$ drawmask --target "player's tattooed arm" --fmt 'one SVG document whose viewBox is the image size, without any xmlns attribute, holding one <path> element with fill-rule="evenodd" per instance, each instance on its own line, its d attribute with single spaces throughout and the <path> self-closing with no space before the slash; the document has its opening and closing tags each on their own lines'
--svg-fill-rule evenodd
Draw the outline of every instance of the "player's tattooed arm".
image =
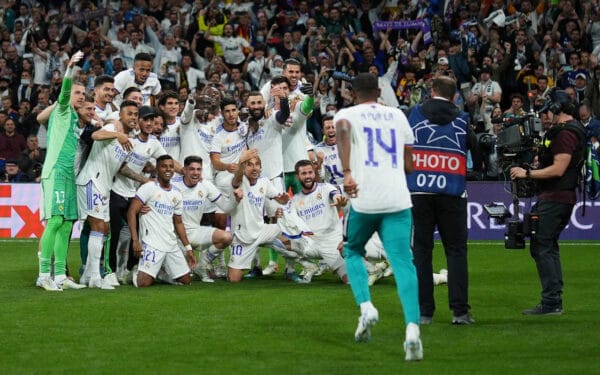
<svg viewBox="0 0 600 375">
<path fill-rule="evenodd" d="M 120 174 L 135 181 L 142 183 L 142 184 L 152 180 L 139 173 L 135 172 L 128 167 L 127 164 L 123 164 L 119 171 Z"/>
</svg>

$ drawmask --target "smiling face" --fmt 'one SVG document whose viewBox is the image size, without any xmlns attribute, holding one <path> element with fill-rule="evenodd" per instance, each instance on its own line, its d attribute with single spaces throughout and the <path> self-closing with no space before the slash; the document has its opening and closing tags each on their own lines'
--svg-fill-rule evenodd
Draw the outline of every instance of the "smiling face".
<svg viewBox="0 0 600 375">
<path fill-rule="evenodd" d="M 157 162 L 156 170 L 158 179 L 160 184 L 164 186 L 168 186 L 173 175 L 174 171 L 174 163 L 173 159 L 164 159 Z"/>
<path fill-rule="evenodd" d="M 110 82 L 106 82 L 99 86 L 94 89 L 95 93 L 95 96 L 100 103 L 103 104 L 111 103 L 113 101 L 114 95 L 114 84 Z"/>
<path fill-rule="evenodd" d="M 333 119 L 328 119 L 323 122 L 323 134 L 326 135 L 326 140 L 327 144 L 335 144 L 336 142 L 336 130 L 335 125 Z"/>
<path fill-rule="evenodd" d="M 259 158 L 255 157 L 256 158 L 252 158 L 245 163 L 244 168 L 244 175 L 249 179 L 251 184 L 257 183 L 256 182 L 260 175 L 261 171 L 261 162 Z"/>
<path fill-rule="evenodd" d="M 184 181 L 187 186 L 194 186 L 201 181 L 202 177 L 202 164 L 198 162 L 193 162 L 184 167 L 183 171 L 184 177 Z"/>
<path fill-rule="evenodd" d="M 304 190 L 312 190 L 314 186 L 315 180 L 315 173 L 314 169 L 312 165 L 305 166 L 299 167 L 298 171 L 296 176 L 302 186 Z"/>
<path fill-rule="evenodd" d="M 283 71 L 282 75 L 289 79 L 291 85 L 290 89 L 295 89 L 301 76 L 300 66 L 299 65 L 291 64 L 287 63 Z"/>
<path fill-rule="evenodd" d="M 264 101 L 262 95 L 250 95 L 247 100 L 246 104 L 253 118 L 258 119 L 262 118 L 264 115 L 264 110 L 265 106 Z"/>
<path fill-rule="evenodd" d="M 120 113 L 120 121 L 124 127 L 125 131 L 129 132 L 137 127 L 138 115 L 138 110 L 137 106 L 130 105 L 125 107 L 121 108 Z"/>
</svg>

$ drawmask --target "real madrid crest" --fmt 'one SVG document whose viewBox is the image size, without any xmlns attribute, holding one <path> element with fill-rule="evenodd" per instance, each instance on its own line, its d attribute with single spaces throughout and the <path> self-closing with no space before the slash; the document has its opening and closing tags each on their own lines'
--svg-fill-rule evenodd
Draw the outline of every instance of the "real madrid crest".
<svg viewBox="0 0 600 375">
<path fill-rule="evenodd" d="M 320 192 L 318 194 L 317 192 L 316 198 L 320 200 L 321 198 L 322 200 L 322 196 Z"/>
<path fill-rule="evenodd" d="M 259 191 L 262 195 L 264 193 L 264 189 L 262 186 L 259 190 Z"/>
<path fill-rule="evenodd" d="M 203 196 L 203 191 L 201 190 L 198 191 L 198 196 L 202 198 Z"/>
</svg>

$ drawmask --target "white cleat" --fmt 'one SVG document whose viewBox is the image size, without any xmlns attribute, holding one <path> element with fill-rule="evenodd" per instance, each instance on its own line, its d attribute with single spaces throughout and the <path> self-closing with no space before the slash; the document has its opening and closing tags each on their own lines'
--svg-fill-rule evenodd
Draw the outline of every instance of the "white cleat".
<svg viewBox="0 0 600 375">
<path fill-rule="evenodd" d="M 358 342 L 366 342 L 370 341 L 371 335 L 371 330 L 372 326 L 376 324 L 379 319 L 378 311 L 375 307 L 371 307 L 364 312 L 358 319 L 358 324 L 357 328 L 355 332 L 355 340 Z"/>
<path fill-rule="evenodd" d="M 391 266 L 390 266 L 388 267 L 384 270 L 383 277 L 388 277 L 394 274 L 393 270 Z"/>
<path fill-rule="evenodd" d="M 305 282 L 305 283 L 309 283 L 312 281 L 312 277 L 317 273 L 319 269 L 318 265 L 314 264 L 308 264 L 308 262 L 304 263 L 303 264 L 304 268 L 303 271 L 304 273 L 303 278 Z"/>
<path fill-rule="evenodd" d="M 120 285 L 120 284 L 115 273 L 111 273 L 106 275 L 105 274 L 104 281 L 110 285 L 115 287 Z"/>
<path fill-rule="evenodd" d="M 130 275 L 130 271 L 126 270 L 117 273 L 117 279 L 120 284 L 123 285 L 131 284 Z"/>
<path fill-rule="evenodd" d="M 409 323 L 406 328 L 406 338 L 404 343 L 405 357 L 405 361 L 419 361 L 423 359 L 423 350 L 422 343 L 420 339 L 420 330 L 419 325 L 413 323 Z"/>
<path fill-rule="evenodd" d="M 384 271 L 378 268 L 376 272 L 369 274 L 368 279 L 368 285 L 371 286 L 373 285 L 379 280 L 383 277 Z"/>
<path fill-rule="evenodd" d="M 276 262 L 272 262 L 270 261 L 267 267 L 264 268 L 262 272 L 264 276 L 265 275 L 267 276 L 278 272 L 278 265 Z"/>
<path fill-rule="evenodd" d="M 62 288 L 61 288 L 55 284 L 54 280 L 49 276 L 39 276 L 36 282 L 36 286 L 42 288 L 47 291 L 62 291 Z"/>
<path fill-rule="evenodd" d="M 209 275 L 208 271 L 210 264 L 210 260 L 208 257 L 208 251 L 207 250 L 200 252 L 198 264 L 193 271 L 193 273 L 200 277 L 201 281 L 207 283 L 214 283 L 214 281 Z"/>
<path fill-rule="evenodd" d="M 328 269 L 329 271 L 329 267 L 325 262 L 321 261 L 318 264 L 318 269 L 316 273 L 312 276 L 320 276 L 326 272 Z"/>
<path fill-rule="evenodd" d="M 95 288 L 103 290 L 113 290 L 116 288 L 115 287 L 111 285 L 103 279 L 99 277 L 95 278 L 90 279 L 88 286 L 90 288 Z"/>
<path fill-rule="evenodd" d="M 423 349 L 422 344 L 420 338 L 412 341 L 405 341 L 404 345 L 405 355 L 405 361 L 419 361 L 423 359 Z"/>
<path fill-rule="evenodd" d="M 433 281 L 434 285 L 439 285 L 448 283 L 447 282 L 447 274 L 443 274 L 433 273 Z"/>
<path fill-rule="evenodd" d="M 86 288 L 87 286 L 83 284 L 79 284 L 73 281 L 68 278 L 65 278 L 60 285 L 64 291 L 64 289 L 70 289 L 77 290 Z"/>
</svg>

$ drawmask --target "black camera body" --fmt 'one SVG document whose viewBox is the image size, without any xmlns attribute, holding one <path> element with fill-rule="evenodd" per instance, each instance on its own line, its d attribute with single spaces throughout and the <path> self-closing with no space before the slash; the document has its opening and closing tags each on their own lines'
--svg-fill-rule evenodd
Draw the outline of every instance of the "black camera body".
<svg viewBox="0 0 600 375">
<path fill-rule="evenodd" d="M 523 220 L 519 220 L 519 216 L 517 211 L 514 217 L 502 203 L 492 203 L 484 206 L 484 209 L 490 218 L 494 219 L 500 224 L 506 224 L 506 231 L 504 235 L 505 249 L 524 249 L 526 244 L 526 239 L 528 236 L 531 240 L 531 246 L 533 246 L 535 237 L 539 224 L 539 215 L 532 213 L 528 213 L 524 214 Z M 515 204 L 515 210 L 519 210 L 518 209 L 518 199 Z M 510 218 L 514 218 L 511 220 L 506 220 Z"/>
</svg>

